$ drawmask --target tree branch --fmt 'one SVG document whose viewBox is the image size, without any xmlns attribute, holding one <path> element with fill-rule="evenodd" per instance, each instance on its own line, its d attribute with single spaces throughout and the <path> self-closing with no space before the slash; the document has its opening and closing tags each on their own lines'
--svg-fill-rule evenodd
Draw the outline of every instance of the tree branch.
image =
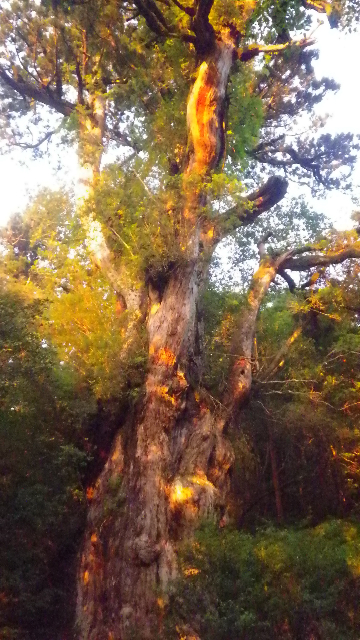
<svg viewBox="0 0 360 640">
<path fill-rule="evenodd" d="M 360 244 L 357 244 L 342 250 L 335 252 L 330 252 L 326 254 L 304 255 L 300 257 L 290 257 L 283 261 L 281 265 L 281 269 L 289 269 L 295 271 L 300 271 L 319 266 L 324 267 L 335 264 L 340 264 L 349 259 L 353 259 L 360 258 Z M 307 248 L 305 249 L 308 251 L 311 249 Z M 297 254 L 301 251 L 297 250 Z"/>
<path fill-rule="evenodd" d="M 168 24 L 164 16 L 156 4 L 154 0 L 133 0 L 139 12 L 139 14 L 143 16 L 150 30 L 158 36 L 163 38 L 167 36 L 177 37 L 186 42 L 192 43 L 196 47 L 196 38 L 190 34 L 182 31 L 174 26 L 175 25 Z"/>
<path fill-rule="evenodd" d="M 247 197 L 247 202 L 251 205 L 246 213 L 246 217 L 242 220 L 242 224 L 250 224 L 260 214 L 268 210 L 280 202 L 284 197 L 287 191 L 288 183 L 285 178 L 278 176 L 271 176 L 260 188 Z"/>
<path fill-rule="evenodd" d="M 129 139 L 126 135 L 115 129 L 112 129 L 107 131 L 108 138 L 115 141 L 120 143 L 123 146 L 133 149 L 136 154 L 140 153 L 141 149 L 136 143 Z"/>
<path fill-rule="evenodd" d="M 326 13 L 326 7 L 331 7 L 330 3 L 326 0 L 302 0 L 302 3 L 305 8 L 309 8 L 319 13 Z"/>
<path fill-rule="evenodd" d="M 340 13 L 339 9 L 336 5 L 335 2 L 331 3 L 327 0 L 302 0 L 302 3 L 305 8 L 311 9 L 319 13 L 326 14 L 331 28 L 335 28 L 339 25 L 340 17 Z"/>
<path fill-rule="evenodd" d="M 204 24 L 209 21 L 208 20 L 210 12 L 214 3 L 214 0 L 195 0 L 195 13 L 196 19 L 201 20 Z"/>
<path fill-rule="evenodd" d="M 286 140 L 285 139 L 285 134 L 280 134 L 280 135 L 273 138 L 272 139 L 261 142 L 259 144 L 252 148 L 251 153 L 252 154 L 257 154 L 265 151 L 270 147 L 274 147 L 274 144 L 278 142 Z"/>
<path fill-rule="evenodd" d="M 61 100 L 51 91 L 49 87 L 44 88 L 40 88 L 20 78 L 16 80 L 8 74 L 5 70 L 0 67 L 0 79 L 9 87 L 24 98 L 30 98 L 54 109 L 65 116 L 69 116 L 75 109 L 75 105 L 65 100 Z"/>
<path fill-rule="evenodd" d="M 280 202 L 286 194 L 288 186 L 288 182 L 285 178 L 278 176 L 271 176 L 261 187 L 252 193 L 241 203 L 231 208 L 219 217 L 219 224 L 223 231 L 222 235 L 232 232 L 241 226 L 253 223 L 259 215 L 268 210 Z"/>
<path fill-rule="evenodd" d="M 300 289 L 303 290 L 307 289 L 309 287 L 313 287 L 320 277 L 324 272 L 325 268 L 323 267 L 317 272 L 313 273 L 309 279 L 300 286 Z"/>
<path fill-rule="evenodd" d="M 34 149 L 39 148 L 42 144 L 50 139 L 58 130 L 59 129 L 55 129 L 48 132 L 39 140 L 35 143 L 17 142 L 16 141 L 12 142 L 12 145 L 17 146 L 24 149 Z"/>
<path fill-rule="evenodd" d="M 167 23 L 165 18 L 160 10 L 157 6 L 155 0 L 143 0 L 144 2 L 152 13 L 156 18 L 161 25 L 168 31 L 172 30 L 170 26 Z"/>
<path fill-rule="evenodd" d="M 194 8 L 192 7 L 187 7 L 185 6 L 177 0 L 172 0 L 173 3 L 182 11 L 191 17 L 194 17 L 196 12 Z"/>
<path fill-rule="evenodd" d="M 191 22 L 191 30 L 196 34 L 196 42 L 195 46 L 198 53 L 205 54 L 211 50 L 215 43 L 215 32 L 209 21 L 209 15 L 215 0 L 195 0 L 194 6 L 195 14 Z"/>
<path fill-rule="evenodd" d="M 293 47 L 298 47 L 303 49 L 314 44 L 315 40 L 311 38 L 304 38 L 297 41 L 292 41 L 281 44 L 268 45 L 254 44 L 248 46 L 240 49 L 237 52 L 238 59 L 242 62 L 246 62 L 253 59 L 261 53 L 276 54 L 281 53 Z"/>
<path fill-rule="evenodd" d="M 277 148 L 273 148 L 273 153 L 279 153 L 286 154 L 291 157 L 288 159 L 280 159 L 267 155 L 271 146 L 273 141 L 268 142 L 270 143 L 263 143 L 262 150 L 260 145 L 249 153 L 258 162 L 272 166 L 283 167 L 290 167 L 294 165 L 298 165 L 303 169 L 312 173 L 315 179 L 320 183 L 325 185 L 326 181 L 321 174 L 321 169 L 320 160 L 326 158 L 326 152 L 321 153 L 317 153 L 312 156 L 306 156 L 302 155 L 294 148 L 288 145 Z"/>
<path fill-rule="evenodd" d="M 260 260 L 260 264 L 252 279 L 247 298 L 247 302 L 238 317 L 232 340 L 231 355 L 239 354 L 236 358 L 231 371 L 227 388 L 222 401 L 227 410 L 229 418 L 235 420 L 239 410 L 249 396 L 251 390 L 252 376 L 252 368 L 251 364 L 256 322 L 261 304 L 277 274 L 283 272 L 285 268 L 297 270 L 305 270 L 313 266 L 334 264 L 338 264 L 350 258 L 360 258 L 360 240 L 357 244 L 337 252 L 330 252 L 325 255 L 304 255 L 314 249 L 308 245 L 296 250 L 289 250 L 277 256 L 265 256 Z M 265 381 L 282 365 L 283 357 L 292 344 L 301 333 L 301 327 L 298 327 L 284 344 L 274 358 L 262 377 Z M 294 254 L 300 254 L 300 257 L 294 257 Z"/>
<path fill-rule="evenodd" d="M 296 285 L 294 281 L 290 275 L 283 269 L 280 268 L 278 271 L 278 274 L 287 284 L 291 293 L 295 293 L 294 292 L 296 288 Z"/>
<path fill-rule="evenodd" d="M 165 18 L 160 10 L 157 6 L 154 0 L 134 0 L 134 4 L 135 4 L 139 12 L 144 18 L 150 30 L 154 32 L 157 35 L 163 37 L 172 33 L 174 33 L 174 28 L 167 24 Z"/>
</svg>

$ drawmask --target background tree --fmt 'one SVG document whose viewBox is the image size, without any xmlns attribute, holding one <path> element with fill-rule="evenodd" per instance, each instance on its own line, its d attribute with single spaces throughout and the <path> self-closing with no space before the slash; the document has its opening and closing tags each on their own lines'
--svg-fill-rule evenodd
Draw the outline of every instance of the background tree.
<svg viewBox="0 0 360 640">
<path fill-rule="evenodd" d="M 81 479 L 87 456 L 81 446 L 80 427 L 88 420 L 91 413 L 90 397 L 75 392 L 75 381 L 71 370 L 59 363 L 53 350 L 40 339 L 39 330 L 40 301 L 31 299 L 33 295 L 2 283 L 0 296 L 1 340 L 1 405 L 0 409 L 1 491 L 0 513 L 1 529 L 1 577 L 0 624 L 2 638 L 49 638 L 48 632 L 51 627 L 55 636 L 70 624 L 72 613 L 67 604 L 74 596 L 74 563 L 85 514 L 85 501 Z"/>
</svg>

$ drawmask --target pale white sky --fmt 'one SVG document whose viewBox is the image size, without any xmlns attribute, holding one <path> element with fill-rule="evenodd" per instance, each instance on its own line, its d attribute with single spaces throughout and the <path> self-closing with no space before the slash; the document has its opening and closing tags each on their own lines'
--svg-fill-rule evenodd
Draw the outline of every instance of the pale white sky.
<svg viewBox="0 0 360 640">
<path fill-rule="evenodd" d="M 328 126 L 332 132 L 349 131 L 360 135 L 360 90 L 357 80 L 360 62 L 360 32 L 346 35 L 330 29 L 327 22 L 316 31 L 320 57 L 315 66 L 318 77 L 325 76 L 332 77 L 341 84 L 341 89 L 337 94 L 330 96 L 318 106 L 321 114 L 328 113 L 332 116 Z M 27 153 L 18 151 L 0 157 L 0 188 L 1 192 L 0 215 L 0 224 L 4 224 L 11 214 L 24 208 L 29 198 L 41 187 L 58 188 L 65 184 L 70 184 L 78 172 L 75 150 L 62 148 L 61 152 L 62 164 L 65 168 L 59 171 L 59 149 L 44 159 L 32 160 Z M 355 208 L 350 197 L 332 191 L 326 199 L 311 203 L 329 216 L 338 228 L 347 228 L 351 226 L 350 213 Z M 360 159 L 355 174 L 355 183 L 360 184 Z M 360 186 L 354 192 L 360 197 Z"/>
<path fill-rule="evenodd" d="M 338 93 L 328 96 L 319 106 L 319 111 L 323 114 L 328 112 L 331 116 L 328 123 L 329 132 L 349 132 L 360 135 L 360 89 L 357 80 L 359 74 L 360 58 L 360 32 L 346 35 L 339 32 L 335 29 L 331 30 L 326 22 L 316 33 L 320 51 L 320 58 L 314 66 L 318 76 L 326 76 L 334 78 L 341 86 Z M 357 207 L 352 204 L 351 197 L 332 190 L 324 202 L 313 203 L 314 208 L 316 206 L 330 217 L 337 228 L 342 229 L 351 227 L 350 214 Z M 360 157 L 353 176 L 354 184 L 354 195 L 360 198 Z"/>
</svg>

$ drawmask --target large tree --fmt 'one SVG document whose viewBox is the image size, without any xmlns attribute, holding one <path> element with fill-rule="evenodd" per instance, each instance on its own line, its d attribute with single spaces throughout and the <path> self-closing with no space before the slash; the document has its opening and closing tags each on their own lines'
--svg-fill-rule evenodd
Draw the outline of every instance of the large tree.
<svg viewBox="0 0 360 640">
<path fill-rule="evenodd" d="M 264 245 L 268 238 L 259 239 L 260 264 L 235 327 L 232 346 L 233 362 L 221 403 L 215 406 L 202 391 L 201 294 L 206 284 L 212 253 L 223 239 L 249 225 L 283 199 L 287 190 L 287 176 L 308 181 L 314 190 L 344 185 L 355 161 L 356 146 L 351 135 L 323 136 L 311 125 L 306 140 L 296 137 L 296 120 L 337 86 L 329 79 L 317 80 L 313 74 L 314 42 L 310 32 L 312 9 L 326 16 L 333 27 L 340 25 L 342 7 L 350 16 L 352 3 L 305 0 L 258 1 L 196 0 L 189 6 L 177 0 L 87 1 L 57 0 L 2 2 L 0 75 L 4 140 L 36 150 L 62 127 L 77 144 L 81 169 L 78 208 L 94 263 L 102 270 L 113 287 L 127 323 L 123 338 L 124 362 L 138 336 L 146 333 L 148 361 L 142 393 L 114 438 L 110 455 L 92 491 L 78 577 L 77 632 L 82 640 L 121 639 L 136 633 L 138 637 L 154 637 L 166 588 L 176 573 L 177 541 L 192 531 L 199 517 L 215 512 L 224 515 L 233 451 L 222 433 L 235 420 L 250 391 L 255 323 L 261 302 L 277 274 L 295 288 L 287 270 L 302 271 L 360 257 L 358 238 L 351 236 L 346 247 L 298 246 L 267 255 Z M 124 147 L 122 162 L 100 172 L 105 149 Z M 110 513 L 103 508 L 107 495 L 116 486 L 122 494 L 121 506 Z M 258 166 L 278 167 L 283 174 L 262 177 Z M 247 180 L 254 190 L 245 196 L 241 181 Z"/>
</svg>

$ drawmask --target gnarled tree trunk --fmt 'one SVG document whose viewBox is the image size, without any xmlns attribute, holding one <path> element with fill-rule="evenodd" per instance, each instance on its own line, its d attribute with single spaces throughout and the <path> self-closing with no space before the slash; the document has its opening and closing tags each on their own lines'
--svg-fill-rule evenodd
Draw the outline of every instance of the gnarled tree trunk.
<svg viewBox="0 0 360 640">
<path fill-rule="evenodd" d="M 189 383 L 192 362 L 196 355 L 196 301 L 200 284 L 198 265 L 190 265 L 174 274 L 166 289 L 159 308 L 150 309 L 147 328 L 149 337 L 149 367 L 143 396 L 129 425 L 126 438 L 118 434 L 109 459 L 95 487 L 89 516 L 79 581 L 78 619 L 81 624 L 81 638 L 92 639 L 112 637 L 117 640 L 136 629 L 137 637 L 153 637 L 157 621 L 156 594 L 162 593 L 176 572 L 175 550 L 176 542 L 184 531 L 190 532 L 197 517 L 213 511 L 222 501 L 226 474 L 232 460 L 231 450 L 223 441 L 215 419 L 206 406 L 197 401 Z M 108 513 L 105 507 L 108 495 L 113 502 Z M 115 487 L 115 495 L 111 496 L 111 487 Z"/>
<path fill-rule="evenodd" d="M 202 63 L 188 101 L 189 158 L 184 173 L 184 205 L 182 215 L 185 234 L 181 241 L 186 247 L 184 262 L 170 273 L 163 292 L 157 292 L 156 301 L 149 307 L 146 321 L 149 349 L 149 365 L 143 394 L 123 433 L 117 435 L 109 458 L 95 486 L 90 507 L 79 575 L 77 618 L 80 637 L 84 640 L 122 639 L 136 632 L 136 637 L 154 637 L 160 612 L 156 599 L 176 573 L 176 542 L 184 530 L 191 531 L 197 518 L 212 511 L 221 504 L 226 483 L 225 477 L 232 459 L 230 447 L 222 440 L 221 429 L 224 421 L 214 417 L 193 391 L 190 381 L 197 378 L 198 338 L 197 302 L 205 277 L 212 248 L 206 240 L 214 238 L 200 221 L 199 208 L 207 204 L 202 185 L 211 171 L 221 161 L 224 150 L 224 103 L 234 47 L 230 42 L 214 43 L 212 51 Z M 198 176 L 197 189 L 189 188 L 189 177 Z"/>
<path fill-rule="evenodd" d="M 183 172 L 183 203 L 179 228 L 179 242 L 185 258 L 164 274 L 161 290 L 156 290 L 156 283 L 152 283 L 145 322 L 148 339 L 148 368 L 143 393 L 125 427 L 117 434 L 108 460 L 93 489 L 78 577 L 77 626 L 80 640 L 125 640 L 130 637 L 153 638 L 157 632 L 167 587 L 176 574 L 176 548 L 179 540 L 193 532 L 200 517 L 223 511 L 228 487 L 228 472 L 233 460 L 232 448 L 223 436 L 224 427 L 235 415 L 249 392 L 251 381 L 251 359 L 255 322 L 261 301 L 276 273 L 276 267 L 272 261 L 262 261 L 250 292 L 248 308 L 242 316 L 239 327 L 241 358 L 237 360 L 222 409 L 215 413 L 198 390 L 200 351 L 198 324 L 198 298 L 206 279 L 208 262 L 221 234 L 222 220 L 212 221 L 201 215 L 207 203 L 206 186 L 211 173 L 222 161 L 225 147 L 224 126 L 227 86 L 232 63 L 236 56 L 236 44 L 229 36 L 218 42 L 213 38 L 201 63 L 188 100 L 188 157 Z M 281 200 L 286 189 L 286 181 L 274 178 L 252 195 L 248 213 L 249 221 Z M 243 209 L 239 218 L 246 223 Z"/>
</svg>

